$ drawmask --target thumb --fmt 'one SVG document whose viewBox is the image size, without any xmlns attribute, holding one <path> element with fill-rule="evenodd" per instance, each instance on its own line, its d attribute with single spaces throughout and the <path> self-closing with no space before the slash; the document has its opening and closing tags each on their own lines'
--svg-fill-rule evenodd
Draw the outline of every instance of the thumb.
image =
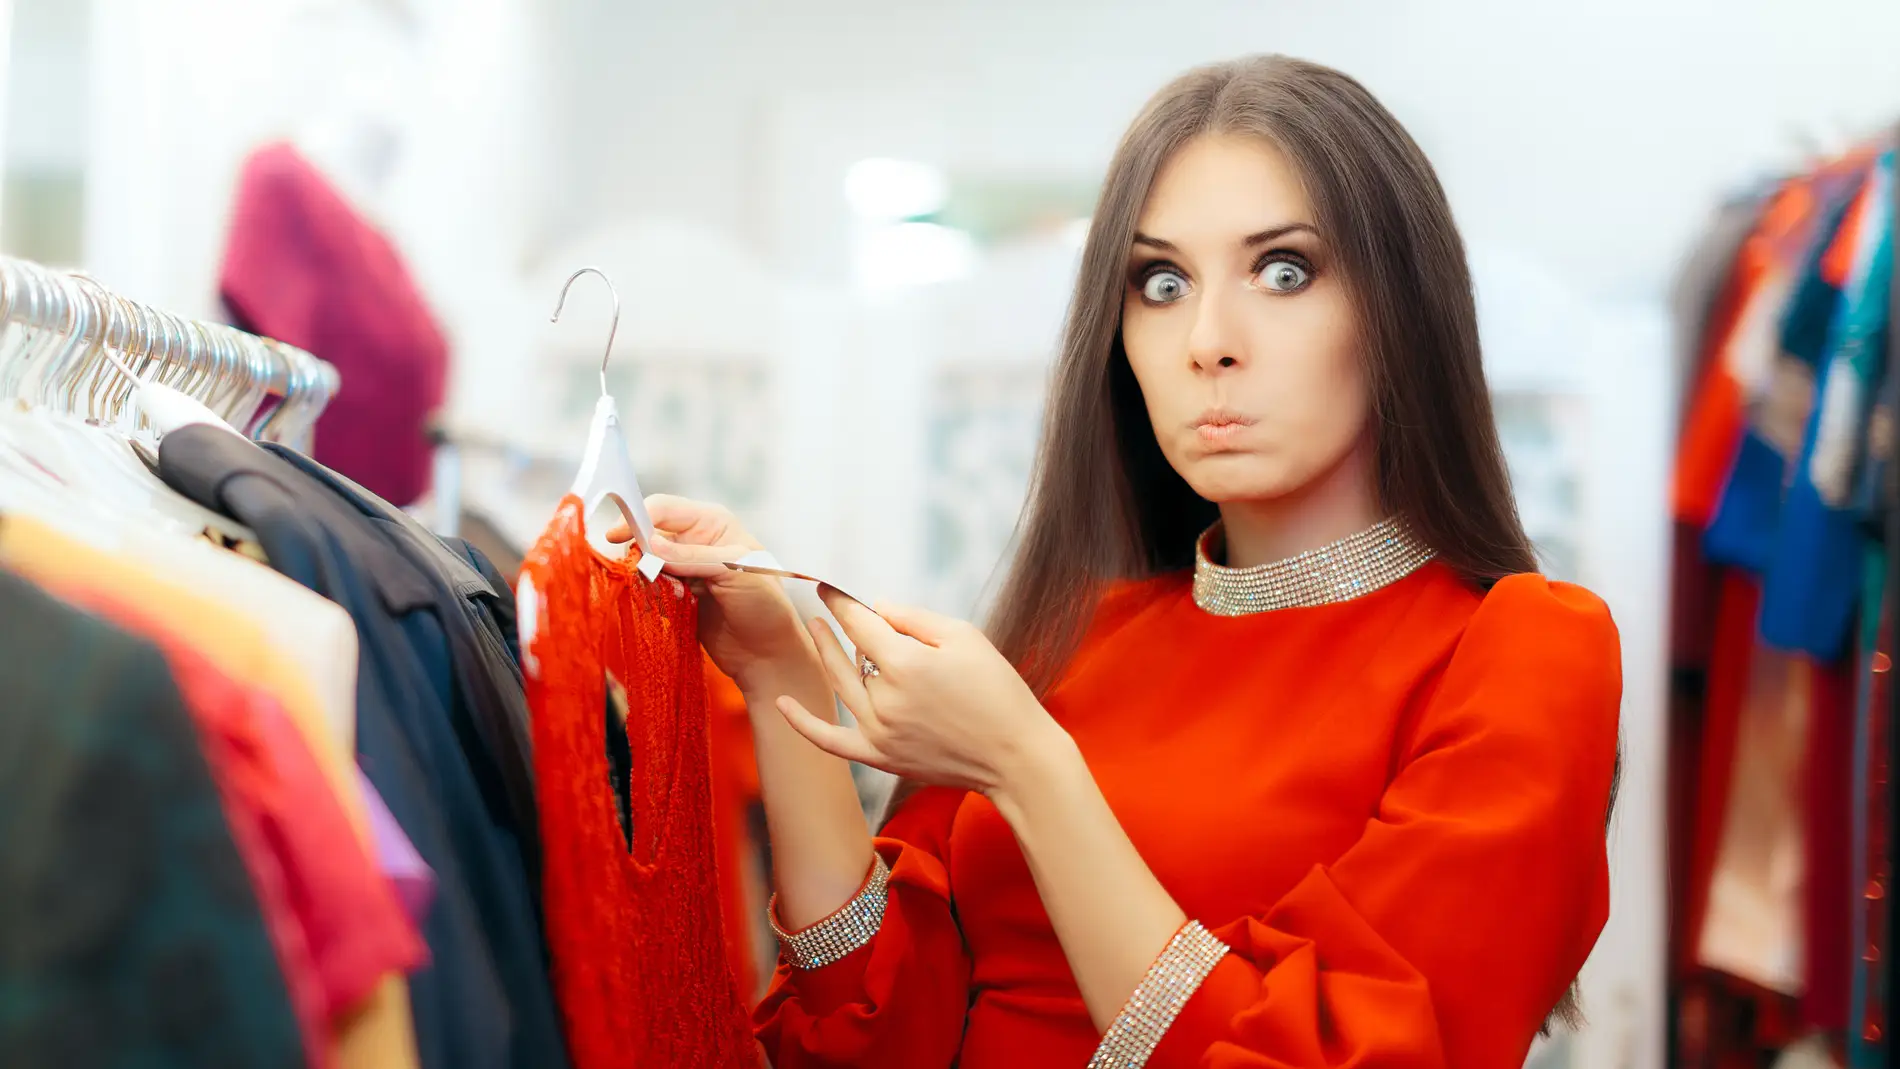
<svg viewBox="0 0 1900 1069">
<path fill-rule="evenodd" d="M 724 567 L 725 562 L 737 560 L 749 551 L 741 546 L 710 546 L 679 543 L 656 531 L 650 543 L 651 550 L 664 561 L 667 574 L 691 578 L 712 579 L 730 574 L 730 570 Z"/>
<path fill-rule="evenodd" d="M 961 621 L 917 607 L 894 605 L 880 602 L 873 610 L 896 631 L 931 646 L 941 646 L 967 625 Z"/>
<path fill-rule="evenodd" d="M 644 502 L 653 525 L 659 530 L 705 542 L 715 541 L 737 524 L 730 511 L 721 506 L 666 494 L 648 495 Z"/>
</svg>

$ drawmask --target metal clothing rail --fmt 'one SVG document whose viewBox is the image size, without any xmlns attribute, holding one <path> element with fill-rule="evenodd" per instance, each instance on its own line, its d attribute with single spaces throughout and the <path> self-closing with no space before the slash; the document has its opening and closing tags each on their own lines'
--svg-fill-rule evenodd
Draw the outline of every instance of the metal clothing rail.
<svg viewBox="0 0 1900 1069">
<path fill-rule="evenodd" d="M 333 366 L 301 349 L 224 325 L 187 319 L 117 295 L 90 277 L 14 258 L 0 257 L 0 396 L 105 422 L 118 417 L 139 382 L 159 383 L 189 394 L 250 437 L 300 446 L 341 384 Z"/>
</svg>

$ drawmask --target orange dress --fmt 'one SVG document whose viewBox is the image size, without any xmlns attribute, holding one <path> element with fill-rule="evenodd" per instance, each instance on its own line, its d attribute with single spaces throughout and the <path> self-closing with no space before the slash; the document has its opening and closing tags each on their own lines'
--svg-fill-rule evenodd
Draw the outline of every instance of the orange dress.
<svg viewBox="0 0 1900 1069">
<path fill-rule="evenodd" d="M 1618 637 L 1606 607 L 1587 591 L 1532 575 L 1509 577 L 1481 596 L 1435 562 L 1391 585 L 1348 602 L 1221 618 L 1197 607 L 1187 573 L 1117 588 L 1103 603 L 1069 672 L 1045 704 L 1075 739 L 1119 823 L 1174 901 L 1232 948 L 1188 1003 L 1148 1062 L 1149 1066 L 1519 1069 L 1538 1028 L 1582 966 L 1608 915 L 1605 823 L 1615 760 L 1621 682 Z M 888 911 L 872 943 L 835 964 L 799 973 L 782 966 L 755 1019 L 775 1066 L 1083 1067 L 1099 1041 L 1010 827 L 982 796 L 932 788 L 907 801 L 877 843 L 892 868 Z"/>
</svg>

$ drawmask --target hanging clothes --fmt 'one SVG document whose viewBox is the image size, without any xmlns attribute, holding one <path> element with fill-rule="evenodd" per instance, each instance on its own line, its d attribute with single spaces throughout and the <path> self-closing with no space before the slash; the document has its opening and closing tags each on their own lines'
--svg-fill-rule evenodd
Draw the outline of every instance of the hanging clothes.
<svg viewBox="0 0 1900 1069">
<path fill-rule="evenodd" d="M 227 798 L 227 815 L 270 921 L 294 1000 L 308 1016 L 309 1027 L 331 1035 L 322 1062 L 352 1069 L 417 1064 L 405 976 L 423 959 L 414 930 L 367 861 L 361 803 L 349 765 L 327 733 L 314 693 L 291 660 L 243 613 L 197 590 L 166 581 L 121 558 L 80 543 L 30 517 L 13 517 L 0 527 L 0 561 L 70 602 L 103 612 L 162 646 L 203 729 L 216 781 Z M 273 736 L 273 718 L 296 725 L 304 754 L 269 754 L 264 740 Z M 297 795 L 290 783 L 322 792 L 317 796 Z M 287 790 L 296 798 L 294 815 L 285 811 Z M 327 816 L 341 815 L 346 839 Z"/>
<path fill-rule="evenodd" d="M 1777 341 L 1745 424 L 1714 514 L 1709 519 L 1704 537 L 1704 551 L 1712 562 L 1740 567 L 1760 576 L 1768 572 L 1780 519 L 1788 469 L 1799 453 L 1802 433 L 1813 407 L 1815 375 L 1842 285 L 1837 260 L 1826 255 L 1860 187 L 1857 180 L 1824 190 L 1818 199 L 1813 235 L 1797 268 L 1775 337 Z"/>
<path fill-rule="evenodd" d="M 1893 661 L 1893 599 L 1886 546 L 1869 546 L 1863 557 L 1864 595 L 1880 609 L 1863 616 L 1857 639 L 1862 653 L 1852 752 L 1850 839 L 1854 855 L 1848 900 L 1850 933 L 1846 946 L 1849 969 L 1848 1005 L 1843 1024 L 1847 1035 L 1847 1069 L 1878 1069 L 1885 1066 L 1887 1009 L 1889 931 L 1888 902 L 1891 873 L 1889 838 L 1893 824 L 1891 788 L 1888 781 L 1893 723 L 1890 692 Z"/>
<path fill-rule="evenodd" d="M 1890 506 L 1889 320 L 1893 301 L 1894 151 L 1890 143 L 1862 147 L 1778 186 L 1734 258 L 1721 298 L 1689 305 L 1684 327 L 1700 333 L 1703 363 L 1683 421 L 1672 496 L 1676 541 L 1672 610 L 1671 785 L 1671 940 L 1674 1058 L 1685 1067 L 1748 1064 L 1817 1028 L 1838 1038 L 1868 1022 L 1864 960 L 1880 959 L 1859 916 L 1874 862 L 1860 863 L 1869 799 L 1855 784 L 1885 777 L 1866 757 L 1867 742 L 1885 727 L 1868 714 L 1875 651 L 1868 636 L 1884 600 L 1865 577 L 1878 523 Z"/>
<path fill-rule="evenodd" d="M 406 553 L 400 528 L 366 512 L 281 458 L 214 427 L 186 427 L 164 436 L 158 464 L 165 482 L 187 497 L 230 516 L 254 530 L 273 568 L 347 609 L 356 625 L 362 652 L 357 695 L 357 760 L 440 883 L 422 932 L 434 960 L 411 978 L 417 1044 L 424 1067 L 558 1067 L 567 1062 L 553 1002 L 528 859 L 531 832 L 517 827 L 504 769 L 510 762 L 508 725 L 481 718 L 503 703 L 470 692 L 458 681 L 488 672 L 458 667 L 452 634 L 470 618 L 464 591 Z"/>
<path fill-rule="evenodd" d="M 373 1069 L 562 1066 L 568 1062 L 540 931 L 538 822 L 510 587 L 490 563 L 464 544 L 440 542 L 375 493 L 299 454 L 264 449 L 232 428 L 296 439 L 322 409 L 336 375 L 305 353 L 209 324 L 190 325 L 206 346 L 176 348 L 177 323 L 51 270 L 0 257 L 0 573 L 0 687 L 30 705 L 0 725 L 0 1065 L 211 1065 Z M 134 423 L 132 397 L 173 400 Z M 141 378 L 145 371 L 188 386 L 184 398 Z M 258 424 L 255 399 L 275 395 L 283 402 Z M 125 355 L 102 350 L 96 323 Z"/>
<path fill-rule="evenodd" d="M 526 698 L 518 658 L 512 587 L 492 563 L 460 538 L 438 538 L 414 518 L 345 476 L 288 447 L 265 443 L 265 449 L 327 487 L 384 531 L 400 552 L 438 587 L 451 590 L 456 597 L 438 602 L 438 616 L 451 646 L 451 663 L 457 675 L 456 682 L 499 770 L 510 811 L 530 867 L 531 887 L 538 869 L 539 852 Z"/>
<path fill-rule="evenodd" d="M 1854 612 L 1861 599 L 1861 550 L 1866 537 L 1854 498 L 1856 472 L 1864 463 L 1867 428 L 1884 362 L 1884 337 L 1891 279 L 1892 219 L 1890 212 L 1893 153 L 1882 154 L 1826 252 L 1823 273 L 1843 281 L 1824 340 L 1812 369 L 1814 396 L 1797 462 L 1791 467 L 1764 577 L 1763 638 L 1779 648 L 1801 651 L 1823 661 L 1837 660 L 1849 650 Z"/>
<path fill-rule="evenodd" d="M 641 577 L 630 560 L 608 561 L 586 542 L 582 502 L 570 494 L 528 555 L 518 593 L 545 854 L 544 897 L 555 984 L 576 1069 L 639 1065 L 726 1069 L 759 1064 L 745 1005 L 728 964 L 713 821 L 705 667 L 696 632 L 697 604 L 675 579 Z"/>
<path fill-rule="evenodd" d="M 129 1065 L 182 1069 L 210 1065 L 275 1069 L 305 1063 L 307 1051 L 273 946 L 183 699 L 157 649 L 57 600 L 14 574 L 0 569 L 0 693 L 8 695 L 7 716 L 0 716 L 0 897 L 0 1064 L 12 1066 Z"/>
<path fill-rule="evenodd" d="M 291 144 L 279 143 L 261 147 L 243 163 L 219 278 L 220 293 L 237 326 L 303 348 L 332 364 L 341 376 L 341 388 L 316 425 L 314 458 L 398 504 L 411 504 L 428 490 L 432 449 L 426 430 L 445 396 L 449 345 L 394 244 L 364 217 Z"/>
<path fill-rule="evenodd" d="M 737 988 L 748 1005 L 763 994 L 763 983 L 770 973 L 777 946 L 761 954 L 760 943 L 770 932 L 763 919 L 768 896 L 763 860 L 756 845 L 765 841 L 759 779 L 749 713 L 741 690 L 706 657 L 704 663 L 709 709 L 709 729 L 712 757 L 713 823 L 718 850 L 717 866 L 730 965 Z"/>
</svg>

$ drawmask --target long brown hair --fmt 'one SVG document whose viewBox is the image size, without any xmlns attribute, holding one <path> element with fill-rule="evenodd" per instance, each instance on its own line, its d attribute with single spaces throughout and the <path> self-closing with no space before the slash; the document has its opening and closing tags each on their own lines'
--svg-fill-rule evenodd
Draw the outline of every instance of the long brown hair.
<svg viewBox="0 0 1900 1069">
<path fill-rule="evenodd" d="M 1464 248 L 1443 190 L 1427 158 L 1393 116 L 1357 80 L 1331 68 L 1282 56 L 1257 56 L 1195 69 L 1163 88 L 1135 119 L 1114 156 L 1089 231 L 1045 410 L 1043 436 L 1017 546 L 988 628 L 991 639 L 1039 693 L 1047 694 L 1074 653 L 1107 581 L 1148 577 L 1192 566 L 1196 537 L 1219 517 L 1217 506 L 1199 497 L 1163 457 L 1123 347 L 1120 325 L 1128 253 L 1141 211 L 1162 165 L 1189 140 L 1212 133 L 1261 137 L 1293 162 L 1355 306 L 1371 400 L 1377 493 L 1386 513 L 1403 519 L 1458 575 L 1482 590 L 1506 575 L 1537 570 L 1534 552 L 1518 518 L 1482 369 L 1475 304 Z M 1556 1009 L 1556 1018 L 1577 1022 L 1574 989 Z M 911 783 L 898 784 L 887 813 L 912 791 Z"/>
</svg>

